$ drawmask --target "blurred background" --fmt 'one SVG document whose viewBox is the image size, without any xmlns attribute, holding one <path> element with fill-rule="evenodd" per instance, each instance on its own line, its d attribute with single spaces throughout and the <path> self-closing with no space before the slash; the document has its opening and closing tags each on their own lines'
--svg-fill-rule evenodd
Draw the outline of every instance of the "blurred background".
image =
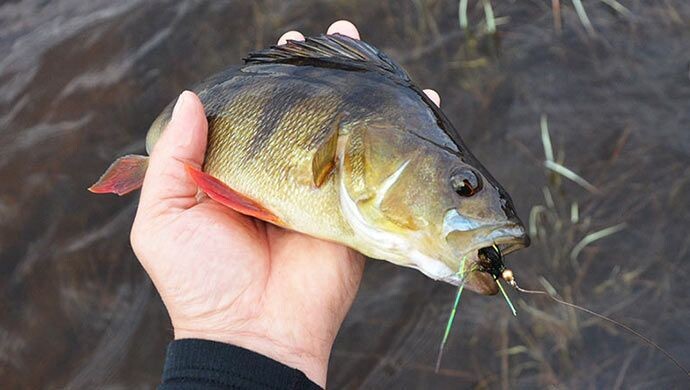
<svg viewBox="0 0 690 390">
<path fill-rule="evenodd" d="M 508 190 L 533 237 L 533 246 L 506 259 L 523 287 L 543 289 L 618 319 L 651 337 L 687 366 L 690 362 L 690 294 L 688 289 L 690 244 L 690 3 L 684 0 L 526 0 L 286 1 L 0 0 L 0 350 L 0 382 L 3 388 L 151 388 L 159 381 L 166 345 L 173 335 L 163 305 L 131 251 L 128 236 L 138 197 L 95 196 L 85 190 L 117 156 L 143 152 L 145 131 L 160 110 L 183 89 L 239 60 L 249 51 L 272 45 L 286 30 L 299 29 L 307 35 L 321 33 L 336 19 L 349 19 L 359 27 L 362 37 L 403 65 L 421 87 L 438 89 L 444 110 L 478 158 Z M 609 324 L 538 297 L 509 291 L 519 311 L 515 319 L 500 297 L 464 295 L 439 374 L 434 373 L 435 358 L 455 292 L 453 288 L 387 262 L 369 261 L 359 295 L 336 341 L 330 365 L 330 388 L 597 388 L 656 389 L 688 388 L 688 378 L 662 355 Z"/>
</svg>

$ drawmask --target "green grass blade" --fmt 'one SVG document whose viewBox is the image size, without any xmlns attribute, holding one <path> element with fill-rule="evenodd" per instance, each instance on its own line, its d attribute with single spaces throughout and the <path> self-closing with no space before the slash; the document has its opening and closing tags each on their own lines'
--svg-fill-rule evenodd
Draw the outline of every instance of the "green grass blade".
<svg viewBox="0 0 690 390">
<path fill-rule="evenodd" d="M 573 5 L 580 20 L 588 34 L 592 37 L 596 36 L 596 32 L 593 27 L 582 4 L 581 0 L 572 0 Z"/>
<path fill-rule="evenodd" d="M 556 208 L 554 200 L 550 190 L 549 187 L 545 186 L 542 189 L 543 194 L 546 205 L 549 209 L 553 210 Z"/>
<path fill-rule="evenodd" d="M 593 185 L 570 169 L 556 162 L 548 160 L 544 162 L 544 166 L 548 169 L 553 171 L 570 180 L 578 184 L 589 191 L 598 194 L 600 191 Z"/>
<path fill-rule="evenodd" d="M 634 17 L 633 13 L 627 8 L 615 0 L 599 0 L 603 3 L 607 5 L 617 12 L 626 17 L 630 19 Z"/>
<path fill-rule="evenodd" d="M 460 28 L 464 30 L 467 30 L 468 26 L 467 9 L 468 5 L 468 0 L 460 0 L 459 3 L 459 9 L 458 13 L 459 23 Z"/>
<path fill-rule="evenodd" d="M 570 257 L 572 261 L 576 260 L 580 252 L 588 245 L 596 241 L 608 236 L 616 233 L 622 230 L 626 227 L 626 223 L 621 223 L 589 234 L 582 239 L 573 249 L 571 252 Z"/>
<path fill-rule="evenodd" d="M 542 141 L 544 150 L 545 156 L 546 161 L 554 161 L 552 145 L 548 128 L 547 118 L 546 114 L 541 114 L 540 124 Z"/>
<path fill-rule="evenodd" d="M 538 232 L 537 225 L 539 216 L 547 210 L 544 206 L 539 205 L 533 206 L 530 212 L 529 217 L 529 233 L 532 238 L 537 237 Z"/>
<path fill-rule="evenodd" d="M 496 31 L 496 26 L 494 13 L 491 4 L 489 0 L 482 0 L 482 1 L 484 8 L 485 15 L 487 27 L 487 32 L 490 34 L 494 34 Z"/>
<path fill-rule="evenodd" d="M 573 202 L 572 204 L 571 202 L 571 209 L 570 213 L 571 215 L 570 219 L 572 224 L 577 224 L 579 221 L 579 207 L 577 202 Z"/>
</svg>

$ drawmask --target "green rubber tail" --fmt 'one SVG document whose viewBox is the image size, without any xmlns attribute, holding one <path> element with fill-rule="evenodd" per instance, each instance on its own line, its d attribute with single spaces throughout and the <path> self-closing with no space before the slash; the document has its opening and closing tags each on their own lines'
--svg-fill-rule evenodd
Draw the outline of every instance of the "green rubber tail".
<svg viewBox="0 0 690 390">
<path fill-rule="evenodd" d="M 436 373 L 439 371 L 444 349 L 446 343 L 452 327 L 459 303 L 462 292 L 464 288 L 464 282 L 459 287 L 456 296 L 451 312 L 450 316 L 446 325 L 445 331 L 440 346 L 435 368 Z"/>
<path fill-rule="evenodd" d="M 496 280 L 496 284 L 497 282 L 499 288 L 514 316 L 518 316 L 515 308 L 510 299 L 499 280 L 497 278 Z"/>
<path fill-rule="evenodd" d="M 445 345 L 449 336 L 457 311 L 461 295 L 463 291 L 465 283 L 464 272 L 464 266 L 466 258 L 467 257 L 463 257 L 457 274 L 461 277 L 461 282 L 458 288 L 455 299 L 445 330 L 442 340 L 440 345 L 435 368 L 436 373 L 439 371 Z"/>
</svg>

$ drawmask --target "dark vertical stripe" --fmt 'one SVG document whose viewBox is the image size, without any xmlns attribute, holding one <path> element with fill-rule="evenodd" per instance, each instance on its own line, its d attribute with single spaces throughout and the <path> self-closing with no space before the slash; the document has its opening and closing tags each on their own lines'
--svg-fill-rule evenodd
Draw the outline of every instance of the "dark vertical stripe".
<svg viewBox="0 0 690 390">
<path fill-rule="evenodd" d="M 266 96 L 267 101 L 262 109 L 259 127 L 253 138 L 249 147 L 248 156 L 255 157 L 267 144 L 277 129 L 285 115 L 307 98 L 306 94 L 296 91 L 295 89 L 278 86 L 272 90 L 273 96 Z"/>
</svg>

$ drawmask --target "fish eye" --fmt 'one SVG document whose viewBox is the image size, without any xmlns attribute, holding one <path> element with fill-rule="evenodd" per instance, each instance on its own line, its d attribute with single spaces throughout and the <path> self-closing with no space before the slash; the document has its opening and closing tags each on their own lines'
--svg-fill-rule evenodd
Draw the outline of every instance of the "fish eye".
<svg viewBox="0 0 690 390">
<path fill-rule="evenodd" d="M 470 169 L 463 168 L 453 172 L 450 179 L 450 182 L 453 189 L 458 195 L 465 197 L 470 197 L 474 195 L 482 189 L 482 181 L 479 175 Z"/>
</svg>

